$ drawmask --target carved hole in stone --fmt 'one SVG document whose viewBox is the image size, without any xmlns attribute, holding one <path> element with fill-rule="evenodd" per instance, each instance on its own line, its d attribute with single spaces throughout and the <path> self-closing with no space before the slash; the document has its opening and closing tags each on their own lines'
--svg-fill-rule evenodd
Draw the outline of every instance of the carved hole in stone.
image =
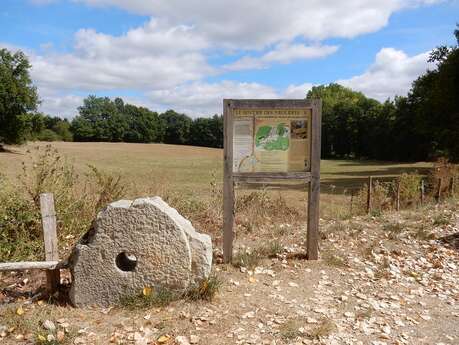
<svg viewBox="0 0 459 345">
<path fill-rule="evenodd" d="M 122 271 L 128 272 L 133 271 L 134 271 L 137 264 L 137 260 L 136 256 L 129 253 L 123 252 L 121 252 L 121 253 L 117 255 L 115 262 L 116 262 L 116 266 Z"/>
</svg>

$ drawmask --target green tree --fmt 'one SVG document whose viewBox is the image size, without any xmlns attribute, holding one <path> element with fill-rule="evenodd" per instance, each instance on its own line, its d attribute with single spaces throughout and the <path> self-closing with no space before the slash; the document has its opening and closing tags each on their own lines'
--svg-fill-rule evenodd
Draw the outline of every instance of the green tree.
<svg viewBox="0 0 459 345">
<path fill-rule="evenodd" d="M 157 113 L 153 112 L 146 108 L 134 106 L 134 105 L 127 104 L 123 106 L 123 113 L 125 116 L 127 121 L 128 127 L 125 133 L 124 140 L 128 142 L 133 142 L 148 143 L 161 141 L 163 134 L 163 122 L 161 122 Z"/>
<path fill-rule="evenodd" d="M 377 101 L 366 97 L 360 92 L 354 91 L 341 85 L 332 83 L 328 85 L 315 86 L 307 94 L 307 99 L 321 98 L 323 103 L 322 114 L 322 157 L 365 157 L 369 152 L 366 146 L 365 139 L 368 133 L 368 129 L 367 125 L 371 118 L 379 115 L 376 110 L 381 104 Z"/>
<path fill-rule="evenodd" d="M 170 144 L 186 144 L 190 142 L 190 132 L 192 121 L 188 116 L 184 114 L 180 114 L 172 110 L 168 110 L 160 115 L 160 120 L 164 123 L 165 129 L 164 138 L 164 142 Z"/>
<path fill-rule="evenodd" d="M 79 116 L 75 117 L 72 123 L 71 127 L 75 140 L 80 141 L 95 141 L 118 142 L 123 140 L 127 126 L 127 121 L 119 109 L 119 105 L 112 101 L 107 97 L 98 97 L 91 95 L 85 99 L 83 105 L 78 108 L 79 112 Z"/>
<path fill-rule="evenodd" d="M 0 144 L 17 144 L 23 142 L 26 138 L 28 122 L 29 118 L 27 116 L 28 113 L 35 110 L 38 104 L 38 96 L 36 88 L 32 83 L 29 73 L 31 66 L 25 54 L 19 51 L 14 54 L 6 49 L 0 49 Z"/>
<path fill-rule="evenodd" d="M 438 156 L 447 156 L 451 161 L 459 162 L 459 143 L 457 139 L 459 134 L 459 25 L 454 33 L 457 40 L 457 45 L 451 47 L 441 46 L 432 51 L 429 58 L 429 62 L 436 62 L 435 70 L 428 71 L 413 82 L 412 87 L 407 97 L 398 107 L 397 126 L 398 133 L 403 133 L 405 140 L 397 139 L 398 144 L 402 146 L 403 159 L 416 160 L 432 159 Z"/>
</svg>

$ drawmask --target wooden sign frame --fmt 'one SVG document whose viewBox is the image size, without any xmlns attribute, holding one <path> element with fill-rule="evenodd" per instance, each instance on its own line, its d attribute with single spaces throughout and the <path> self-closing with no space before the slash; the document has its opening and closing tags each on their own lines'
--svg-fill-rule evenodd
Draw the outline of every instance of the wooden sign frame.
<svg viewBox="0 0 459 345">
<path fill-rule="evenodd" d="M 223 246 L 224 262 L 228 263 L 232 261 L 234 235 L 233 231 L 235 215 L 235 197 L 234 188 L 239 187 L 257 187 L 262 186 L 289 189 L 300 189 L 305 190 L 307 185 L 309 185 L 307 208 L 307 260 L 318 260 L 319 220 L 320 180 L 321 120 L 322 101 L 318 99 L 312 100 L 260 100 L 238 99 L 223 99 L 224 125 L 224 170 L 223 193 Z M 306 108 L 311 109 L 310 140 L 310 158 L 309 171 L 289 172 L 233 172 L 233 145 L 234 113 L 235 109 L 303 109 Z"/>
</svg>

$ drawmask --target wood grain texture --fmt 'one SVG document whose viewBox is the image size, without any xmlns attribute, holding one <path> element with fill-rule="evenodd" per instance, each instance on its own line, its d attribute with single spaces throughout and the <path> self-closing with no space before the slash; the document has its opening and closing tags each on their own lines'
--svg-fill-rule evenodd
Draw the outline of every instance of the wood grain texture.
<svg viewBox="0 0 459 345">
<path fill-rule="evenodd" d="M 236 180 L 241 179 L 255 179 L 278 180 L 288 180 L 295 179 L 302 180 L 311 178 L 311 173 L 305 171 L 303 172 L 278 172 L 280 173 L 266 172 L 242 173 L 238 172 L 238 173 L 234 172 L 232 177 Z"/>
<path fill-rule="evenodd" d="M 45 251 L 45 257 L 46 261 L 59 261 L 56 216 L 54 205 L 54 198 L 52 193 L 44 193 L 40 195 L 40 206 L 42 219 Z M 47 271 L 47 288 L 52 294 L 56 291 L 60 282 L 60 274 L 59 269 Z"/>
<path fill-rule="evenodd" d="M 224 149 L 223 194 L 223 254 L 225 263 L 230 263 L 232 259 L 233 245 L 234 207 L 235 198 L 234 197 L 233 168 L 233 122 L 232 105 L 230 100 L 223 100 L 224 116 Z"/>
<path fill-rule="evenodd" d="M 307 210 L 308 208 L 307 249 L 307 256 L 308 260 L 317 260 L 319 255 L 319 236 L 320 186 L 320 167 L 321 145 L 321 111 L 322 105 L 321 100 L 312 100 L 312 110 L 311 149 L 311 178 L 309 186 L 308 201 Z"/>
<path fill-rule="evenodd" d="M 372 208 L 372 197 L 373 183 L 372 176 L 370 176 L 368 177 L 367 196 L 367 214 L 369 214 L 371 212 Z"/>
<path fill-rule="evenodd" d="M 61 268 L 66 268 L 69 264 L 65 261 L 61 262 L 57 261 L 37 261 L 35 262 L 18 262 L 4 263 L 0 263 L 0 271 L 17 271 L 37 269 L 50 270 L 55 270 Z"/>
</svg>

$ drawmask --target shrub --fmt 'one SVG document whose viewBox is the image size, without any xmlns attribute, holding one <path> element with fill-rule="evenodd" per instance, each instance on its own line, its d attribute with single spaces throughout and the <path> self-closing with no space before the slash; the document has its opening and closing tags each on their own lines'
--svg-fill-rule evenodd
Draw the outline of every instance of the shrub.
<svg viewBox="0 0 459 345">
<path fill-rule="evenodd" d="M 63 139 L 55 132 L 49 129 L 44 129 L 37 135 L 37 139 L 40 141 L 52 142 L 53 141 L 59 141 Z"/>
<path fill-rule="evenodd" d="M 399 177 L 400 195 L 400 207 L 407 207 L 412 205 L 416 205 L 420 198 L 420 188 L 421 184 L 422 176 L 416 173 L 410 174 L 404 173 Z"/>
<path fill-rule="evenodd" d="M 12 183 L 3 179 L 0 194 L 0 261 L 42 259 L 44 255 L 43 249 L 42 232 L 39 198 L 40 194 L 46 192 L 53 193 L 57 218 L 57 229 L 62 256 L 78 237 L 87 230 L 99 209 L 109 202 L 120 197 L 124 190 L 121 186 L 120 179 L 101 172 L 94 168 L 84 177 L 79 176 L 72 165 L 53 148 L 48 145 L 44 147 L 38 147 L 30 151 L 22 165 L 22 171 L 17 178 L 17 183 Z"/>
</svg>

